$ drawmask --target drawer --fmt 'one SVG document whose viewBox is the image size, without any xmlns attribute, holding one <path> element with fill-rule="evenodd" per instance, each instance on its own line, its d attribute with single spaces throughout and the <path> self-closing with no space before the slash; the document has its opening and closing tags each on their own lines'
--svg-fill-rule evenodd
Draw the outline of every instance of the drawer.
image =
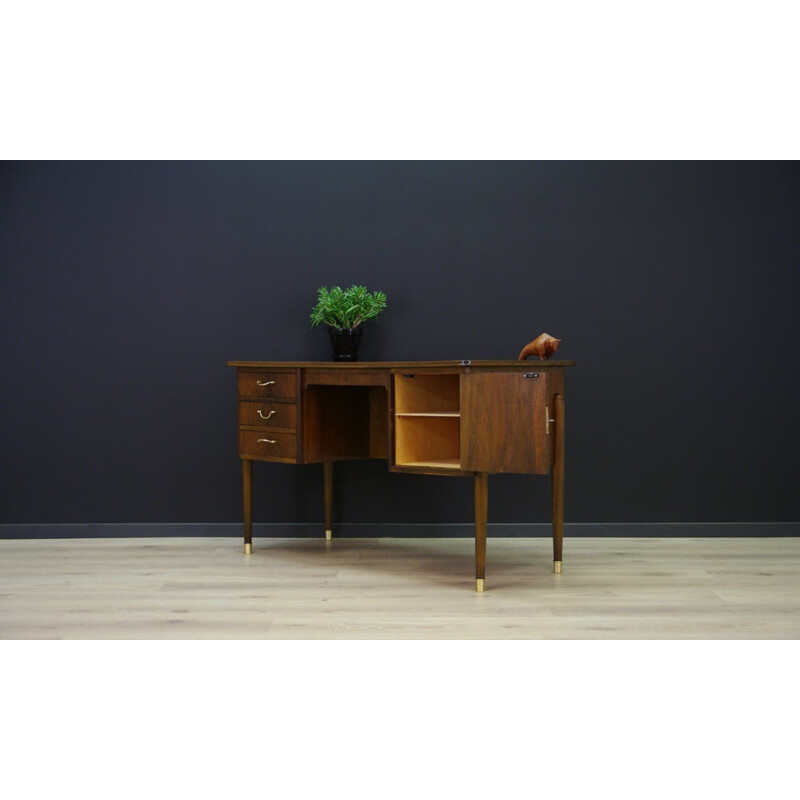
<svg viewBox="0 0 800 800">
<path fill-rule="evenodd" d="M 239 426 L 255 426 L 288 429 L 296 429 L 297 406 L 293 403 L 285 402 L 271 402 L 266 401 L 239 401 Z"/>
<path fill-rule="evenodd" d="M 295 434 L 270 431 L 261 431 L 239 430 L 239 444 L 240 458 L 272 459 L 295 462 L 297 453 L 297 440 Z"/>
<path fill-rule="evenodd" d="M 260 397 L 293 398 L 297 397 L 297 377 L 296 372 L 251 372 L 239 371 L 239 395 L 247 397 Z"/>
</svg>

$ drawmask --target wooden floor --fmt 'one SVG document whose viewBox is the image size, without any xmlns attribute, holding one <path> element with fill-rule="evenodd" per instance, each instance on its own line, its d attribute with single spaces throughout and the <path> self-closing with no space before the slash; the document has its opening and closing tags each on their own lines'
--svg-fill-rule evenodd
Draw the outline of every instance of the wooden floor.
<svg viewBox="0 0 800 800">
<path fill-rule="evenodd" d="M 563 574 L 551 573 L 551 543 L 545 539 L 488 539 L 486 593 L 474 592 L 473 541 L 466 539 L 341 539 L 328 543 L 319 539 L 256 539 L 251 557 L 244 556 L 240 541 L 227 538 L 0 540 L 0 639 L 726 639 L 800 639 L 800 538 L 749 539 L 735 538 L 675 539 L 575 538 L 565 541 Z"/>
</svg>

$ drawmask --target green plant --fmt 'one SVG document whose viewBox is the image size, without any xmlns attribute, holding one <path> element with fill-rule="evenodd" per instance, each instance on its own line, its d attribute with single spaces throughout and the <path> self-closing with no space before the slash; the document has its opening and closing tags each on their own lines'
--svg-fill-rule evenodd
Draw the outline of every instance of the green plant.
<svg viewBox="0 0 800 800">
<path fill-rule="evenodd" d="M 318 300 L 310 316 L 312 327 L 322 323 L 338 329 L 353 329 L 363 322 L 379 315 L 386 307 L 386 295 L 379 291 L 372 293 L 368 292 L 365 286 L 354 285 L 347 289 L 335 286 L 330 289 L 324 286 L 318 289 Z"/>
</svg>

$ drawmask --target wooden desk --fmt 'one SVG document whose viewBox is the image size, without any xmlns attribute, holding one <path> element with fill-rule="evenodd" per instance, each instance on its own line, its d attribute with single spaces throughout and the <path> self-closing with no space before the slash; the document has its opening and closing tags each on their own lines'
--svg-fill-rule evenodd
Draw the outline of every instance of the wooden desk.
<svg viewBox="0 0 800 800">
<path fill-rule="evenodd" d="M 245 554 L 252 552 L 252 464 L 254 460 L 299 464 L 324 464 L 325 537 L 332 539 L 333 463 L 341 460 L 370 458 L 387 460 L 389 471 L 467 477 L 474 479 L 476 558 L 476 590 L 484 591 L 489 473 L 551 474 L 554 572 L 562 572 L 564 473 L 565 367 L 574 365 L 574 361 L 476 361 L 335 363 L 331 362 L 231 362 L 227 365 L 237 368 L 239 401 L 239 454 L 242 461 L 244 537 Z"/>
</svg>

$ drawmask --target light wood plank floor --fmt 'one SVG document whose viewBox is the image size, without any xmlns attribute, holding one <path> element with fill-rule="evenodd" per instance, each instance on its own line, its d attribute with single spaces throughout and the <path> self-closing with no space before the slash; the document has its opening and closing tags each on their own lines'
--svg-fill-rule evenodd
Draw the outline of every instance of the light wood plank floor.
<svg viewBox="0 0 800 800">
<path fill-rule="evenodd" d="M 240 540 L 217 538 L 24 540 L 0 540 L 0 637 L 6 639 L 724 639 L 800 639 L 800 538 L 699 538 L 689 539 L 574 538 L 565 541 L 563 575 L 553 575 L 549 539 L 488 539 L 486 593 L 475 593 L 472 539 L 340 539 L 328 544 L 322 539 L 255 539 L 253 555 L 243 556 Z"/>
</svg>

